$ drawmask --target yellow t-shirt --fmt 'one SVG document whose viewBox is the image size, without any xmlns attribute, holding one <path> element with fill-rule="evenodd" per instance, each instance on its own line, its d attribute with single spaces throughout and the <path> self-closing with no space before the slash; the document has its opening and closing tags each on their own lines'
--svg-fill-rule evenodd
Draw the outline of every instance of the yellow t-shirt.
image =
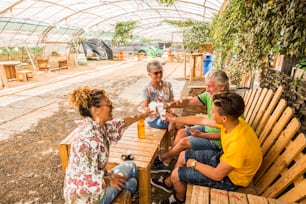
<svg viewBox="0 0 306 204">
<path fill-rule="evenodd" d="M 260 166 L 262 161 L 262 153 L 259 141 L 255 133 L 251 127 L 241 118 L 239 118 L 239 124 L 229 133 L 225 133 L 225 128 L 221 125 L 221 141 L 224 153 L 221 155 L 220 160 L 235 168 L 228 176 L 232 182 L 236 185 L 243 186 L 247 186 L 249 185 Z"/>
</svg>

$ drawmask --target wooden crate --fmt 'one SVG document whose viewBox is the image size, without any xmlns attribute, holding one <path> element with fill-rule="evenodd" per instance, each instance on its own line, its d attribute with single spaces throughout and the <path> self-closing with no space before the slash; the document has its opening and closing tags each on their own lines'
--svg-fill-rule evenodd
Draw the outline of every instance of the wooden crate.
<svg viewBox="0 0 306 204">
<path fill-rule="evenodd" d="M 29 78 L 33 78 L 33 76 L 34 76 L 32 71 L 28 70 L 20 70 L 22 71 L 17 71 L 16 73 L 16 77 L 17 81 L 21 81 L 25 82 L 28 81 Z"/>
</svg>

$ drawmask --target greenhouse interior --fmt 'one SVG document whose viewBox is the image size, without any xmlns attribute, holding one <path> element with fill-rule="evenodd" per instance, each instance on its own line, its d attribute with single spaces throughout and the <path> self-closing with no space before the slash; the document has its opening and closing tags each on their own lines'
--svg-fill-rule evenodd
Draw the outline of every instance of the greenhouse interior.
<svg viewBox="0 0 306 204">
<path fill-rule="evenodd" d="M 0 9 L 0 203 L 123 203 L 127 204 L 186 203 L 190 204 L 203 203 L 306 203 L 306 12 L 306 0 L 58 0 L 1 0 Z M 122 139 L 115 144 L 107 138 L 107 150 L 98 152 L 97 169 L 93 170 L 90 152 L 76 152 L 76 136 L 72 137 L 82 118 L 91 118 L 103 132 L 102 125 L 95 122 L 95 104 L 72 107 L 72 93 L 83 88 L 87 91 L 91 88 L 105 91 L 108 104 L 99 106 L 103 111 L 107 106 L 115 118 L 136 120 L 123 127 L 125 131 L 118 133 Z M 248 153 L 242 152 L 245 148 L 237 145 L 241 159 L 234 161 L 234 152 L 226 158 L 225 138 L 228 133 L 227 125 L 234 120 L 231 112 L 223 112 L 227 108 L 235 109 L 235 103 L 227 98 L 230 107 L 216 105 L 215 101 L 219 93 L 239 95 L 243 100 L 243 114 L 236 121 L 244 120 L 257 137 L 262 155 L 258 168 L 244 177 L 247 154 L 253 154 L 251 140 Z M 206 151 L 206 146 L 194 150 L 192 137 L 211 142 L 220 141 L 220 163 L 214 166 L 187 154 L 197 151 Z M 127 190 L 114 169 L 129 159 L 136 165 L 138 173 L 136 192 Z M 152 126 L 152 115 L 145 118 L 145 138 L 138 138 L 140 114 L 147 109 L 154 109 L 157 118 L 162 119 L 162 111 L 167 112 L 167 118 L 160 121 L 167 124 L 166 128 Z M 94 177 L 78 181 L 71 181 L 85 170 L 94 172 Z M 171 129 L 173 118 L 168 116 L 169 111 L 185 121 Z M 111 189 L 120 189 L 111 200 L 107 200 Z M 213 112 L 215 106 L 219 112 L 222 124 L 217 121 L 218 117 Z M 206 122 L 217 127 L 218 131 L 210 131 Z M 81 163 L 77 157 L 88 158 L 87 165 Z M 157 165 L 172 169 L 153 171 Z M 211 73 L 225 73 L 225 78 L 221 79 Z M 198 182 L 186 177 L 190 174 L 197 175 Z M 192 125 L 201 125 L 205 129 L 195 130 Z M 144 89 L 151 79 L 152 88 Z M 182 168 L 186 169 L 185 178 L 180 173 Z M 227 179 L 231 186 L 224 187 Z M 164 91 L 165 82 L 170 84 Z M 247 178 L 248 184 L 241 183 Z M 204 102 L 203 95 L 209 99 Z M 81 114 L 86 109 L 86 116 Z"/>
</svg>

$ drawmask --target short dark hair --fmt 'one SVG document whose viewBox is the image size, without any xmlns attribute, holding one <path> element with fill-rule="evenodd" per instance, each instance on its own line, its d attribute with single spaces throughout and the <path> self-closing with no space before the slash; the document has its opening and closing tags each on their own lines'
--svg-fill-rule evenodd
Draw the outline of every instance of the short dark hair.
<svg viewBox="0 0 306 204">
<path fill-rule="evenodd" d="M 215 94 L 213 97 L 213 101 L 214 105 L 218 107 L 218 111 L 220 115 L 222 115 L 230 117 L 232 119 L 236 119 L 242 115 L 244 111 L 245 106 L 243 98 L 239 95 L 235 93 L 231 93 L 227 92 L 225 93 Z"/>
</svg>

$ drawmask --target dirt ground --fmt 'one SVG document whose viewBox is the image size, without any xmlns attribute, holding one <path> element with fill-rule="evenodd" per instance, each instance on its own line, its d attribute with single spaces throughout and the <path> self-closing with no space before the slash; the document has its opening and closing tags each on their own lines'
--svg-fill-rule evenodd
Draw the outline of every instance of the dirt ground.
<svg viewBox="0 0 306 204">
<path fill-rule="evenodd" d="M 59 156 L 58 146 L 59 142 L 67 136 L 77 125 L 76 121 L 80 119 L 79 115 L 67 102 L 67 96 L 61 96 L 63 100 L 57 112 L 50 117 L 45 118 L 41 120 L 31 129 L 15 135 L 6 140 L 0 141 L 0 203 L 7 204 L 15 203 L 40 204 L 46 203 L 59 204 L 64 203 L 63 194 L 63 185 L 64 173 L 61 166 L 61 162 Z M 134 104 L 131 104 L 124 101 L 120 101 L 120 105 L 127 111 L 114 110 L 113 117 L 119 117 L 137 112 Z M 168 194 L 158 189 L 152 188 L 152 202 L 168 197 Z M 49 75 L 39 76 L 33 80 L 43 80 L 57 75 L 59 73 L 50 73 Z M 115 94 L 117 90 L 113 90 L 110 96 L 113 101 L 117 101 L 118 94 Z M 24 82 L 10 82 L 11 87 L 17 86 Z M 133 83 L 133 79 L 124 82 L 126 86 Z M 86 69 L 91 69 L 98 64 L 87 65 Z M 109 86 L 117 85 L 118 89 L 123 86 L 118 86 L 119 81 L 115 82 Z M 138 203 L 137 195 L 132 203 Z M 72 71 L 78 71 L 77 69 Z"/>
</svg>

